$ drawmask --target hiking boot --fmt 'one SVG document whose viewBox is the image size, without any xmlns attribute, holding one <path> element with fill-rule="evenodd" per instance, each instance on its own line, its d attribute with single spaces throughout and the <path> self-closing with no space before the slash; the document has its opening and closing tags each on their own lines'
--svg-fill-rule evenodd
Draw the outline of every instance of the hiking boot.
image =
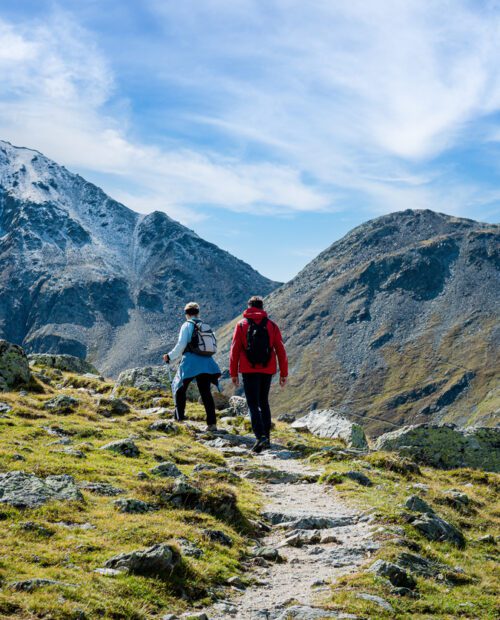
<svg viewBox="0 0 500 620">
<path fill-rule="evenodd" d="M 258 438 L 253 446 L 252 445 L 251 451 L 257 454 L 259 454 L 262 450 L 262 444 L 263 440 L 262 438 Z"/>
<path fill-rule="evenodd" d="M 265 450 L 270 449 L 271 446 L 269 437 L 263 437 L 261 441 L 261 450 Z"/>
<path fill-rule="evenodd" d="M 205 432 L 216 432 L 217 430 L 217 425 L 215 424 L 210 424 L 206 426 Z"/>
</svg>

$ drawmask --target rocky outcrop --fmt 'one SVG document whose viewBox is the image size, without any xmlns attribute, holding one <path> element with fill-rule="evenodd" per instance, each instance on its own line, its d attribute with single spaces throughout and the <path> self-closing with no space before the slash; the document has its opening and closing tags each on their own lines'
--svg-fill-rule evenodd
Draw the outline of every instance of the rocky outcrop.
<svg viewBox="0 0 500 620">
<path fill-rule="evenodd" d="M 66 475 L 57 475 L 49 476 L 43 479 L 33 474 L 29 474 L 21 471 L 14 471 L 0 474 L 0 503 L 6 503 L 14 506 L 18 508 L 35 508 L 51 500 L 82 500 L 83 497 L 72 476 Z"/>
<path fill-rule="evenodd" d="M 452 425 L 445 425 L 441 426 L 425 424 L 404 427 L 383 435 L 376 440 L 375 448 L 378 450 L 397 451 L 414 459 L 421 463 L 444 469 L 464 467 L 477 468 L 496 472 L 500 472 L 500 429 L 487 427 L 479 428 L 475 427 L 460 429 Z"/>
<path fill-rule="evenodd" d="M 180 563 L 180 556 L 173 546 L 164 543 L 154 545 L 148 548 L 120 554 L 106 561 L 105 568 L 125 571 L 132 574 L 150 577 L 157 577 L 161 579 L 169 579 L 174 571 Z"/>
<path fill-rule="evenodd" d="M 95 375 L 99 375 L 99 371 L 88 361 L 72 355 L 66 354 L 49 354 L 29 353 L 28 358 L 31 365 L 47 367 L 57 369 L 65 372 L 69 372 L 77 374 L 84 374 L 89 373 Z"/>
<path fill-rule="evenodd" d="M 324 410 L 315 410 L 292 423 L 291 427 L 297 430 L 304 431 L 308 431 L 319 437 L 334 439 L 341 439 L 349 447 L 365 450 L 368 446 L 367 440 L 363 428 L 358 424 L 352 422 L 331 408 Z"/>
<path fill-rule="evenodd" d="M 28 359 L 22 348 L 5 340 L 0 340 L 0 391 L 9 391 L 21 387 L 26 387 L 30 382 L 31 376 Z"/>
<path fill-rule="evenodd" d="M 137 446 L 131 438 L 127 438 L 125 439 L 117 440 L 109 443 L 101 447 L 101 449 L 113 452 L 131 458 L 139 456 L 140 452 Z"/>
</svg>

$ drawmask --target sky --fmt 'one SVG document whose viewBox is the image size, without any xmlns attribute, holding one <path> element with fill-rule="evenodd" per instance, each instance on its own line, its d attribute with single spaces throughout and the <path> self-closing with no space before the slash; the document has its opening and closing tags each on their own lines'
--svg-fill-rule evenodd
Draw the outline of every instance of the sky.
<svg viewBox="0 0 500 620">
<path fill-rule="evenodd" d="M 116 199 L 144 214 L 159 209 L 196 231 L 201 236 L 238 256 L 272 279 L 286 282 L 327 246 L 364 221 L 394 211 L 424 208 L 490 222 L 499 221 L 500 205 L 500 0 L 153 0 L 0 0 L 0 138 L 41 152 L 98 185 Z"/>
</svg>

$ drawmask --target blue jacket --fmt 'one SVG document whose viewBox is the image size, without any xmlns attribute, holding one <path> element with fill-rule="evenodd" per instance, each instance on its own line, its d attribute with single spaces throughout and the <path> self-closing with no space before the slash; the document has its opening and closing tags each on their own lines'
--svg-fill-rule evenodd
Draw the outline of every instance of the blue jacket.
<svg viewBox="0 0 500 620">
<path fill-rule="evenodd" d="M 203 356 L 184 351 L 192 339 L 194 330 L 194 326 L 192 322 L 186 321 L 181 328 L 176 346 L 167 354 L 172 362 L 182 356 L 178 369 L 172 384 L 172 391 L 175 393 L 182 385 L 185 380 L 194 378 L 198 375 L 203 374 L 208 374 L 213 376 L 212 380 L 214 384 L 218 385 L 218 379 L 221 374 L 220 368 L 213 357 Z"/>
</svg>

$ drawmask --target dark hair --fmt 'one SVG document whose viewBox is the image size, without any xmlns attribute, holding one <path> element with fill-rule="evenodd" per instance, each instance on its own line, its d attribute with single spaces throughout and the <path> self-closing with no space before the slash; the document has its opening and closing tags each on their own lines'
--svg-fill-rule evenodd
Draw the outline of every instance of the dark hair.
<svg viewBox="0 0 500 620">
<path fill-rule="evenodd" d="M 262 297 L 258 296 L 252 296 L 248 301 L 248 307 L 253 307 L 259 309 L 263 309 L 264 305 L 264 302 Z"/>
<path fill-rule="evenodd" d="M 195 316 L 199 315 L 199 310 L 194 308 L 192 308 L 187 310 L 186 310 L 185 314 L 189 315 L 190 316 Z"/>
</svg>

